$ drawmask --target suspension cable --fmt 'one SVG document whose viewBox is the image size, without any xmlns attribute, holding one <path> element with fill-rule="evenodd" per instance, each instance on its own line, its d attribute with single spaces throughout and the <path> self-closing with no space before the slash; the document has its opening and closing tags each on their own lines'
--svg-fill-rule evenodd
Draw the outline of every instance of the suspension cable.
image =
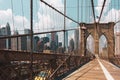
<svg viewBox="0 0 120 80">
<path fill-rule="evenodd" d="M 75 20 L 74 20 L 66 15 L 55 8 L 43 0 L 39 0 L 42 2 L 46 5 L 53 9 L 62 15 L 74 22 L 78 24 L 80 23 L 78 22 Z"/>
<path fill-rule="evenodd" d="M 12 11 L 12 15 L 13 27 L 13 29 L 14 27 L 13 32 L 15 28 L 14 24 L 14 20 L 13 11 L 13 1 L 11 0 L 11 5 Z"/>
<path fill-rule="evenodd" d="M 42 28 L 44 31 L 44 25 L 45 27 L 44 22 L 44 14 L 43 16 L 44 12 L 43 14 L 43 8 L 44 4 L 40 3 L 42 10 L 41 8 L 41 12 L 42 16 L 41 15 L 42 19 L 42 24 L 43 28 Z M 39 25 L 40 27 L 40 24 Z"/>
<path fill-rule="evenodd" d="M 38 17 L 38 13 L 37 14 L 36 18 L 38 23 L 37 25 L 38 27 L 38 32 L 40 30 L 39 27 L 39 22 Z M 36 12 L 38 12 L 38 7 L 38 0 L 36 0 L 35 4 L 36 2 Z"/>
<path fill-rule="evenodd" d="M 99 19 L 98 20 L 98 24 L 100 22 L 103 11 L 105 6 L 106 0 L 104 0 L 102 7 L 102 8 Z"/>
<path fill-rule="evenodd" d="M 91 0 L 92 10 L 93 11 L 94 23 L 96 23 L 95 15 L 94 4 L 93 0 Z"/>
</svg>

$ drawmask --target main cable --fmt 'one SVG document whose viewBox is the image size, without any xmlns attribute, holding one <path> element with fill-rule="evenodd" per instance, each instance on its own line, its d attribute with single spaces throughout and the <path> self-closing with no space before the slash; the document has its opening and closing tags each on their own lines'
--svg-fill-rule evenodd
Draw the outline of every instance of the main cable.
<svg viewBox="0 0 120 80">
<path fill-rule="evenodd" d="M 78 22 L 75 20 L 74 20 L 66 15 L 55 8 L 43 0 L 39 0 L 42 2 L 46 5 L 50 7 L 62 15 L 74 22 L 78 24 L 80 23 Z"/>
</svg>

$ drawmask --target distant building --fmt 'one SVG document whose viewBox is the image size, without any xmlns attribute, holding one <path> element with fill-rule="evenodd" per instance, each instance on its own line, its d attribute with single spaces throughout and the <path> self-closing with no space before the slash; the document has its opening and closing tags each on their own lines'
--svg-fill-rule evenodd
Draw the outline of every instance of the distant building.
<svg viewBox="0 0 120 80">
<path fill-rule="evenodd" d="M 23 50 L 26 51 L 27 49 L 27 37 L 25 36 L 20 37 L 21 39 L 20 38 L 21 44 L 20 46 L 22 51 Z"/>
<path fill-rule="evenodd" d="M 0 39 L 0 49 L 6 49 L 6 39 Z M 0 29 L 0 37 L 6 36 L 5 35 L 5 27 L 1 28 Z"/>
<path fill-rule="evenodd" d="M 51 42 L 51 34 L 49 33 L 45 36 L 49 38 L 49 42 Z"/>
<path fill-rule="evenodd" d="M 115 55 L 120 55 L 120 32 L 116 32 L 118 33 L 115 33 Z"/>
<path fill-rule="evenodd" d="M 27 49 L 27 37 L 26 36 L 22 36 L 22 37 L 11 38 L 11 49 L 14 50 L 21 50 L 19 51 L 23 50 L 26 51 Z M 18 31 L 17 30 L 13 32 L 15 33 L 12 35 L 19 35 Z"/>
<path fill-rule="evenodd" d="M 40 37 L 36 36 L 33 38 L 34 46 L 33 44 L 34 48 L 33 46 L 33 51 L 35 51 L 35 53 L 38 49 L 37 42 L 38 44 L 39 38 Z"/>
<path fill-rule="evenodd" d="M 10 36 L 11 34 L 10 26 L 8 22 L 5 27 L 0 28 L 0 36 Z M 5 46 L 2 46 L 6 49 L 11 49 L 11 39 L 9 37 L 8 39 L 0 40 L 4 43 L 1 44 Z"/>
<path fill-rule="evenodd" d="M 30 36 L 27 36 L 27 51 L 31 51 L 31 40 Z M 31 32 L 31 30 L 29 29 L 25 29 L 24 32 L 26 34 L 30 34 Z"/>
<path fill-rule="evenodd" d="M 55 33 L 51 33 L 51 41 L 50 46 L 51 50 L 56 51 L 56 50 L 58 47 L 58 36 L 56 32 Z"/>
<path fill-rule="evenodd" d="M 42 40 L 39 40 L 37 43 L 37 51 L 39 52 L 43 52 L 44 48 L 44 44 Z"/>
<path fill-rule="evenodd" d="M 6 49 L 6 39 L 0 39 L 0 49 Z"/>
<path fill-rule="evenodd" d="M 70 53 L 72 51 L 74 51 L 74 40 L 72 38 L 69 43 L 69 49 Z"/>
<path fill-rule="evenodd" d="M 57 51 L 59 53 L 64 53 L 64 48 L 62 46 L 62 42 L 59 42 L 59 45 Z"/>
<path fill-rule="evenodd" d="M 75 43 L 75 50 L 78 50 L 79 48 L 79 29 L 77 29 L 76 28 L 74 37 L 75 41 L 74 40 Z"/>
<path fill-rule="evenodd" d="M 20 48 L 19 47 L 20 43 L 18 42 L 20 42 L 18 37 L 14 38 L 11 38 L 11 49 L 14 50 L 19 50 Z M 16 31 L 18 30 L 14 31 L 13 35 L 19 35 L 18 31 Z"/>
<path fill-rule="evenodd" d="M 30 34 L 31 32 L 31 30 L 29 29 L 24 29 L 24 33 L 26 34 Z M 30 36 L 27 36 L 27 39 L 30 39 Z"/>
<path fill-rule="evenodd" d="M 69 48 L 68 47 L 68 31 L 66 31 L 65 34 L 65 49 Z"/>
</svg>

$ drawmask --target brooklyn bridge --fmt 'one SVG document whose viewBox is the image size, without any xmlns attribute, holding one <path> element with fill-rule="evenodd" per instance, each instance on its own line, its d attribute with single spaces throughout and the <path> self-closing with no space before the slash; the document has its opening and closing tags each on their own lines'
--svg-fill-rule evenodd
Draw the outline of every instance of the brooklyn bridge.
<svg viewBox="0 0 120 80">
<path fill-rule="evenodd" d="M 1 3 L 0 10 L 0 80 L 119 80 L 120 78 L 120 20 L 120 0 L 6 0 L 6 3 L 4 0 L 0 0 L 0 5 Z"/>
</svg>

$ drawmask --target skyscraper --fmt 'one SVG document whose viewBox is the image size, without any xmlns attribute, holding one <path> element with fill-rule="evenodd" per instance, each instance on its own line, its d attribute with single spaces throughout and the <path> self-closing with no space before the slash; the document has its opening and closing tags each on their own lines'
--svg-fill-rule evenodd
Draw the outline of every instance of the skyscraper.
<svg viewBox="0 0 120 80">
<path fill-rule="evenodd" d="M 37 36 L 36 35 L 33 39 L 34 44 L 33 47 L 34 45 L 33 49 L 36 53 L 37 49 L 38 51 L 37 46 L 38 48 L 37 44 L 39 40 L 39 37 Z"/>
<path fill-rule="evenodd" d="M 71 38 L 69 42 L 69 46 L 71 53 L 74 49 L 74 40 Z"/>
<path fill-rule="evenodd" d="M 75 50 L 78 50 L 79 48 L 79 35 L 80 37 L 79 33 L 79 29 L 76 29 L 74 33 L 75 35 L 74 34 L 75 44 Z"/>
<path fill-rule="evenodd" d="M 5 27 L 0 28 L 0 36 L 10 36 L 11 35 L 10 26 L 8 22 Z M 4 47 L 7 49 L 11 49 L 11 39 L 9 38 L 2 40 L 3 41 L 2 46 L 3 44 L 4 42 Z"/>
<path fill-rule="evenodd" d="M 16 38 L 11 38 L 11 49 L 14 50 L 19 50 L 20 49 L 19 46 L 19 38 L 18 37 Z M 13 35 L 19 35 L 18 31 L 16 31 L 18 30 L 14 31 Z"/>
<path fill-rule="evenodd" d="M 6 35 L 9 36 L 11 35 L 11 32 L 9 23 L 7 23 L 6 26 Z M 6 45 L 8 49 L 11 49 L 11 39 L 9 38 L 10 39 L 6 39 L 6 41 L 7 45 Z"/>
<path fill-rule="evenodd" d="M 58 36 L 56 32 L 52 33 L 51 34 L 51 49 L 55 51 L 58 47 Z"/>
<path fill-rule="evenodd" d="M 65 49 L 69 48 L 68 47 L 68 31 L 66 31 L 65 34 L 65 46 L 66 48 Z"/>
<path fill-rule="evenodd" d="M 31 46 L 31 42 L 30 39 L 31 41 L 30 36 L 27 36 L 27 51 L 30 51 L 31 49 L 30 44 Z M 24 32 L 26 34 L 30 34 L 31 32 L 31 30 L 29 29 L 25 29 Z"/>
</svg>

